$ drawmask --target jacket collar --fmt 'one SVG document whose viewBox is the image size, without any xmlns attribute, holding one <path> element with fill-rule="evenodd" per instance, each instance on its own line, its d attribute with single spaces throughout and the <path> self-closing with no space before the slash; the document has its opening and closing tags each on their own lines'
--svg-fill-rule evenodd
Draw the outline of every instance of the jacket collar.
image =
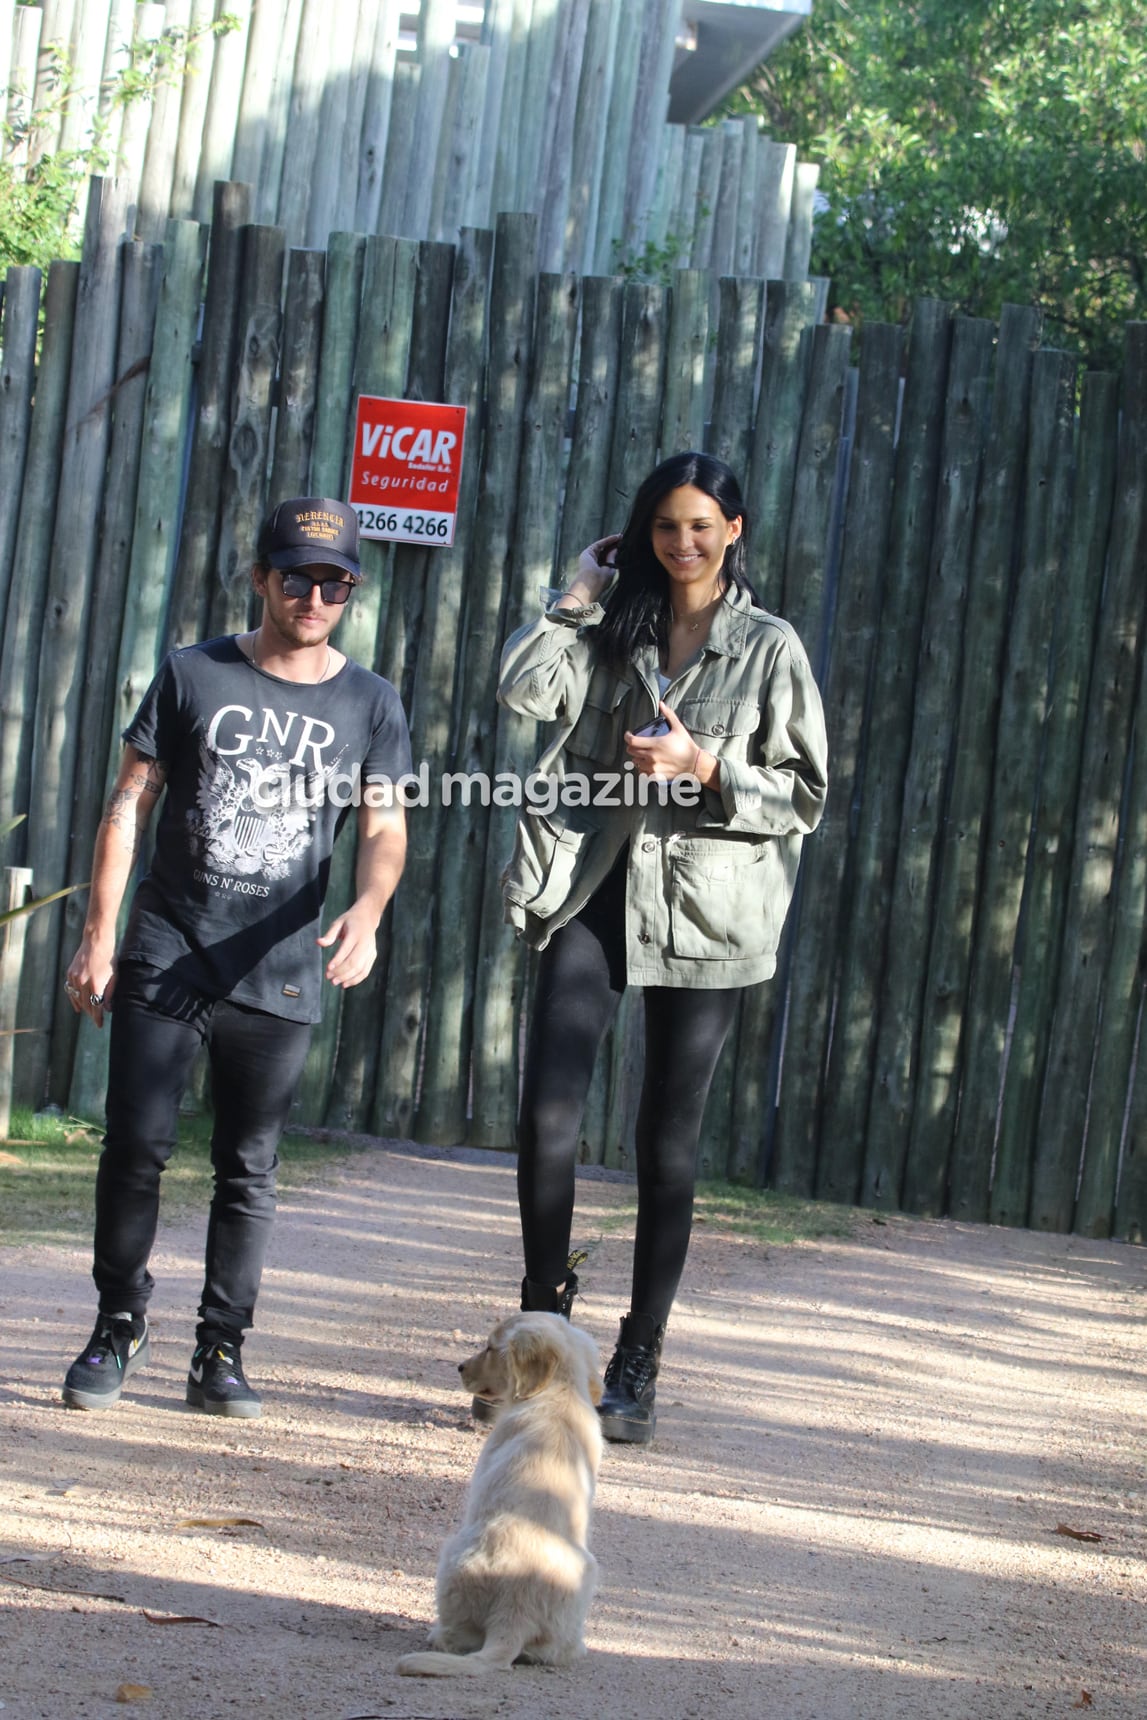
<svg viewBox="0 0 1147 1720">
<path fill-rule="evenodd" d="M 704 649 L 731 658 L 741 657 L 745 648 L 748 616 L 753 606 L 751 598 L 746 591 L 730 585 L 727 589 L 712 621 Z"/>
<path fill-rule="evenodd" d="M 733 659 L 744 655 L 748 618 L 754 606 L 748 593 L 734 586 L 729 586 L 714 616 L 702 654 L 711 653 Z M 652 694 L 656 688 L 659 664 L 656 650 L 650 645 L 639 651 L 625 678 L 643 682 Z"/>
</svg>

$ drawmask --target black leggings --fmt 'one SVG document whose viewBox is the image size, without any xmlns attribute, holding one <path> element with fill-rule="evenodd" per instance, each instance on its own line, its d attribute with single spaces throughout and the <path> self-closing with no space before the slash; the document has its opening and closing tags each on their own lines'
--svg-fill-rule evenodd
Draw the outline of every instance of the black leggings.
<svg viewBox="0 0 1147 1720">
<path fill-rule="evenodd" d="M 555 935 L 541 956 L 532 1017 L 519 1128 L 518 1189 L 527 1277 L 540 1285 L 564 1282 L 572 1222 L 578 1136 L 596 1055 L 625 985 L 625 857 L 582 911 Z M 683 1272 L 691 1232 L 697 1147 L 706 1100 L 719 1055 L 736 1011 L 740 988 L 701 990 L 647 986 L 644 991 L 646 1064 L 635 1132 L 638 1208 L 630 1311 L 650 1315 L 658 1325 L 666 1322 Z"/>
<path fill-rule="evenodd" d="M 120 966 L 112 1007 L 106 1134 L 97 1174 L 94 1275 L 101 1312 L 144 1313 L 154 1287 L 148 1264 L 157 1229 L 161 1175 L 175 1147 L 180 1102 L 198 1051 L 207 1045 L 215 1119 L 211 1147 L 215 1183 L 207 1230 L 204 1286 L 199 1311 L 200 1326 L 237 1339 L 250 1326 L 274 1216 L 278 1144 L 306 1058 L 311 1027 L 225 1001 L 211 1001 L 146 968 L 126 963 Z"/>
</svg>

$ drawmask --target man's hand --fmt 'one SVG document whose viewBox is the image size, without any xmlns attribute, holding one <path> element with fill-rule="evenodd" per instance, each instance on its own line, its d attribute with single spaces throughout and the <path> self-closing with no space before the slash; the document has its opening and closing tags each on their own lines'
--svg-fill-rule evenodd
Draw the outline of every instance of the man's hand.
<svg viewBox="0 0 1147 1720">
<path fill-rule="evenodd" d="M 88 1015 L 100 1028 L 115 985 L 114 964 L 116 919 L 141 841 L 166 781 L 166 766 L 128 746 L 124 748 L 120 769 L 97 833 L 87 912 L 82 939 L 66 973 L 65 991 L 75 1012 Z"/>
<path fill-rule="evenodd" d="M 65 991 L 75 1013 L 89 1015 L 97 1028 L 102 1028 L 105 1010 L 110 1003 L 115 984 L 114 946 L 103 942 L 99 943 L 85 935 L 68 968 L 65 983 Z"/>
<path fill-rule="evenodd" d="M 384 911 L 398 883 L 404 864 L 406 843 L 405 814 L 401 806 L 376 807 L 363 803 L 358 810 L 358 853 L 356 865 L 356 899 L 346 911 L 334 919 L 324 935 L 316 940 L 322 948 L 337 946 L 325 974 L 332 984 L 344 989 L 361 983 L 370 974 L 376 959 L 376 933 Z"/>
<path fill-rule="evenodd" d="M 375 963 L 377 953 L 376 936 L 379 920 L 368 906 L 356 901 L 345 913 L 336 917 L 324 935 L 316 940 L 323 948 L 338 947 L 326 967 L 326 977 L 333 985 L 344 988 L 360 984 L 370 973 Z"/>
</svg>

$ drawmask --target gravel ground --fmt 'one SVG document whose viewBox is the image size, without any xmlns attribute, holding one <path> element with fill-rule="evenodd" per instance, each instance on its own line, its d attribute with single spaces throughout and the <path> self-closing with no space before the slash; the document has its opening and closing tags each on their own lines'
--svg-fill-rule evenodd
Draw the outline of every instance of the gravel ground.
<svg viewBox="0 0 1147 1720">
<path fill-rule="evenodd" d="M 530 1720 L 556 1713 L 650 1720 L 785 1716 L 785 1720 L 1007 1720 L 1086 1711 L 1115 1720 L 1147 1716 L 1145 1332 L 1147 1253 L 1121 1245 L 956 1224 L 860 1218 L 853 1238 L 776 1247 L 699 1228 L 666 1346 L 654 1448 L 606 1448 L 593 1529 L 602 1582 L 589 1619 L 589 1657 L 567 1672 L 530 1668 L 475 1683 L 398 1679 L 393 1662 L 425 1637 L 438 1547 L 457 1514 L 479 1443 L 457 1385 L 456 1363 L 515 1300 L 518 1260 L 512 1165 L 500 1159 L 389 1144 L 357 1155 L 283 1204 L 247 1366 L 266 1403 L 261 1421 L 207 1419 L 182 1404 L 200 1270 L 203 1222 L 165 1226 L 155 1255 L 154 1360 L 108 1413 L 66 1412 L 58 1398 L 63 1371 L 91 1327 L 87 1248 L 4 1247 L 0 1298 L 0 1706 L 4 1720 L 96 1720 L 137 1704 L 155 1720 L 274 1716 L 274 1720 L 448 1720 L 491 1715 Z M 631 1230 L 623 1222 L 593 1252 L 575 1315 L 608 1352 L 625 1299 Z M 633 1198 L 627 1183 L 588 1176 L 579 1183 L 578 1237 L 591 1237 Z"/>
</svg>

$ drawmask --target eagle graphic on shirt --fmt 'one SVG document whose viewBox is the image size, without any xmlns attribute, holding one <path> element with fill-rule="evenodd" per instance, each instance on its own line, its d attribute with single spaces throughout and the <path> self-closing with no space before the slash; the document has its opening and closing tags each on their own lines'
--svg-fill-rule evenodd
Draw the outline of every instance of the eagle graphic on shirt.
<svg viewBox="0 0 1147 1720">
<path fill-rule="evenodd" d="M 193 856 L 211 870 L 238 876 L 259 876 L 269 881 L 284 879 L 313 841 L 316 812 L 324 802 L 327 785 L 337 769 L 341 756 L 323 770 L 290 776 L 281 761 L 265 762 L 249 755 L 230 760 L 203 748 L 195 808 L 188 816 L 188 835 Z"/>
</svg>

